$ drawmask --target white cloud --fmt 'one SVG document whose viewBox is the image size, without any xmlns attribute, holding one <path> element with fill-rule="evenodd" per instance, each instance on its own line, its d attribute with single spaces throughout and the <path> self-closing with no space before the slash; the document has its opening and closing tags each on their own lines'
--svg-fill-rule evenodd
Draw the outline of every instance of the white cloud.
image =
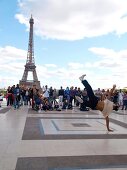
<svg viewBox="0 0 127 170">
<path fill-rule="evenodd" d="M 0 80 L 0 88 L 3 87 L 7 87 L 10 85 L 16 84 L 20 82 L 18 81 L 21 80 L 23 74 L 24 68 L 26 61 L 27 52 L 23 50 L 10 46 L 6 46 L 4 47 L 0 47 L 0 57 L 1 55 L 0 62 L 0 73 L 1 71 Z M 69 68 L 68 69 L 68 65 L 65 66 L 65 68 L 62 68 L 57 65 L 52 63 L 50 63 L 41 65 L 38 64 L 36 69 L 37 71 L 38 78 L 41 82 L 42 85 L 44 85 L 48 83 L 53 85 L 57 87 L 59 87 L 61 81 L 61 86 L 63 81 L 65 82 L 67 82 L 63 84 L 68 84 L 68 80 L 72 80 L 77 79 L 78 76 L 79 78 L 79 74 L 77 74 L 77 71 Z M 80 73 L 79 68 L 78 71 L 78 73 Z M 28 77 L 29 79 L 29 74 Z M 76 64 L 77 66 L 77 63 Z M 80 63 L 79 64 L 80 66 Z"/>
<path fill-rule="evenodd" d="M 127 83 L 126 75 L 127 69 L 126 62 L 127 64 L 127 50 L 116 51 L 112 49 L 102 48 L 93 47 L 88 49 L 96 56 L 96 62 L 95 59 L 93 63 L 89 62 L 88 61 L 85 65 L 85 68 L 92 70 L 90 71 L 92 72 L 87 74 L 90 75 L 90 79 L 93 83 L 93 86 L 96 87 L 98 86 L 102 88 L 110 87 L 115 83 L 120 87 L 125 87 Z"/>
<path fill-rule="evenodd" d="M 112 57 L 117 57 L 118 55 L 113 49 L 109 49 L 103 48 L 91 47 L 93 48 L 89 48 L 88 50 L 97 55 L 100 57 L 107 58 L 109 58 L 110 55 L 112 59 Z"/>
<path fill-rule="evenodd" d="M 124 66 L 127 61 L 127 50 L 116 51 L 112 49 L 103 48 L 91 47 L 93 48 L 89 48 L 89 52 L 90 51 L 94 54 L 98 56 L 99 62 L 102 62 L 102 60 L 108 63 L 112 63 L 112 64 L 114 63 L 112 62 L 117 63 L 118 67 L 120 65 Z"/>
<path fill-rule="evenodd" d="M 16 18 L 20 21 L 21 24 L 25 24 L 28 28 L 29 24 L 28 19 L 22 15 L 20 14 L 16 14 L 15 17 Z"/>
<path fill-rule="evenodd" d="M 124 34 L 127 30 L 127 1 L 125 0 L 119 1 L 121 0 L 66 0 L 68 1 L 62 0 L 20 0 L 19 3 L 20 13 L 15 15 L 17 19 L 18 19 L 20 23 L 25 24 L 28 28 L 28 21 L 30 17 L 31 13 L 32 13 L 35 20 L 35 24 L 34 27 L 37 34 L 42 37 L 50 38 L 54 39 L 75 40 L 82 39 L 86 37 L 92 37 L 104 35 L 109 33 L 114 32 L 119 35 Z"/>
<path fill-rule="evenodd" d="M 127 82 L 126 75 L 127 69 L 126 65 L 127 61 L 127 50 L 116 51 L 112 49 L 100 48 L 92 47 L 94 48 L 90 48 L 89 50 L 98 57 L 95 59 L 99 61 L 95 61 L 92 66 L 91 69 L 93 68 L 93 70 L 98 70 L 99 72 L 96 71 L 97 77 L 99 77 L 98 81 L 100 82 L 101 86 L 110 87 L 112 82 L 113 82 L 119 85 L 119 87 L 123 87 L 126 86 Z M 97 82 L 97 79 L 95 79 L 95 82 Z M 100 75 L 101 77 L 98 76 Z M 101 80 L 104 79 L 103 81 Z"/>
<path fill-rule="evenodd" d="M 27 54 L 25 50 L 18 49 L 14 47 L 10 46 L 6 46 L 4 47 L 0 47 L 0 70 L 1 74 L 0 79 L 0 87 L 1 87 L 5 86 L 6 88 L 9 84 L 13 85 L 15 81 L 17 83 L 19 82 L 18 78 L 21 77 L 22 71 L 23 71 L 22 69 L 24 66 L 26 59 L 26 54 Z"/>
<path fill-rule="evenodd" d="M 119 87 L 123 87 L 126 86 L 127 82 L 126 75 L 127 69 L 126 65 L 127 61 L 127 57 L 126 56 L 127 52 L 126 50 L 122 50 L 117 52 L 113 50 L 104 48 L 94 48 L 96 47 L 89 49 L 94 55 L 98 56 L 99 60 L 97 61 L 92 62 L 94 63 L 88 62 L 83 64 L 81 63 L 73 63 L 75 62 L 68 63 L 62 68 L 61 66 L 51 63 L 41 65 L 37 64 L 37 68 L 36 68 L 39 81 L 41 81 L 41 85 L 45 85 L 48 84 L 48 86 L 52 86 L 58 88 L 62 85 L 64 86 L 62 87 L 71 86 L 78 86 L 84 88 L 79 80 L 79 76 L 85 73 L 87 74 L 87 78 L 90 82 L 94 89 L 99 87 L 102 88 L 111 87 L 114 83 L 118 84 Z M 9 46 L 5 46 L 7 47 L 0 47 L 0 69 L 1 73 L 0 78 L 0 87 L 6 87 L 10 85 L 17 84 L 22 77 L 26 60 L 26 51 Z"/>
<path fill-rule="evenodd" d="M 17 61 L 21 61 L 25 59 L 26 58 L 26 54 L 27 54 L 25 50 L 18 49 L 15 47 L 10 46 L 6 46 L 4 47 L 0 47 L 0 51 L 1 57 L 0 58 L 1 62 L 6 62 Z"/>
<path fill-rule="evenodd" d="M 68 64 L 69 68 L 72 69 L 80 69 L 84 67 L 84 65 L 80 63 L 76 63 L 72 62 Z"/>
</svg>

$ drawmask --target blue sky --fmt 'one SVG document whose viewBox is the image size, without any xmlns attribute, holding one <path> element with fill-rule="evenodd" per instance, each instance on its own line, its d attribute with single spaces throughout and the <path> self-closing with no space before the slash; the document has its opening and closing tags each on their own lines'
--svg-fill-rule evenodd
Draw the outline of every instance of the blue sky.
<svg viewBox="0 0 127 170">
<path fill-rule="evenodd" d="M 86 72 L 88 80 L 94 89 L 101 88 L 110 88 L 114 83 L 119 88 L 127 87 L 127 65 L 127 1 L 125 0 L 72 0 L 28 0 L 14 0 L 10 2 L 9 0 L 0 0 L 0 87 L 7 87 L 10 85 L 17 84 L 22 77 L 27 56 L 29 33 L 29 20 L 32 14 L 34 21 L 34 55 L 38 78 L 41 83 L 41 86 L 46 85 L 58 88 L 62 85 L 65 89 L 68 86 L 75 86 L 83 88 L 83 86 L 78 78 L 78 77 Z M 27 79 L 31 79 L 31 75 L 29 75 Z"/>
</svg>

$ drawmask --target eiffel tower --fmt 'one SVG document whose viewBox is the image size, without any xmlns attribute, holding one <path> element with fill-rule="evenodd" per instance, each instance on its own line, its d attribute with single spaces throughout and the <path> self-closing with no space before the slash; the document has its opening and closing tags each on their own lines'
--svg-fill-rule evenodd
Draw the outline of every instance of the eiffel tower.
<svg viewBox="0 0 127 170">
<path fill-rule="evenodd" d="M 40 82 L 39 80 L 38 82 L 38 78 L 37 76 L 35 63 L 34 58 L 34 49 L 33 34 L 33 29 L 34 19 L 32 18 L 32 14 L 31 17 L 29 21 L 30 25 L 29 39 L 28 50 L 27 55 L 27 59 L 24 72 L 22 78 L 23 79 L 19 81 L 19 84 L 22 86 L 28 87 L 29 88 L 34 86 L 35 84 L 36 86 L 36 88 L 41 89 Z M 32 72 L 33 78 L 33 80 L 27 80 L 28 76 L 28 72 Z"/>
</svg>

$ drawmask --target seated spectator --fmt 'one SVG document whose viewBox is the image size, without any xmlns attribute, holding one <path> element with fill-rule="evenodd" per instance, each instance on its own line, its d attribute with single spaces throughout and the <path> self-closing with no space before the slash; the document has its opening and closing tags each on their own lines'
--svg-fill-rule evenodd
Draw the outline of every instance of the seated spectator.
<svg viewBox="0 0 127 170">
<path fill-rule="evenodd" d="M 48 100 L 47 98 L 43 98 L 42 105 L 42 110 L 46 111 L 49 110 L 53 110 L 52 105 Z"/>
</svg>

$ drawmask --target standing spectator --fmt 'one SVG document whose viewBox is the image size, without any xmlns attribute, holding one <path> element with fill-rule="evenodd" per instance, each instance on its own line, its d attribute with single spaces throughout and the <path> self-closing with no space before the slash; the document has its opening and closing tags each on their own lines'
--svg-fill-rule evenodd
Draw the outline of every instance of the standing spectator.
<svg viewBox="0 0 127 170">
<path fill-rule="evenodd" d="M 33 88 L 31 90 L 32 102 L 32 109 L 34 109 L 35 105 L 35 99 L 34 99 L 37 94 L 37 90 L 36 85 L 33 85 Z"/>
<path fill-rule="evenodd" d="M 59 108 L 62 108 L 63 104 L 64 94 L 64 90 L 62 86 L 61 85 L 59 92 L 58 90 L 59 102 Z"/>
<path fill-rule="evenodd" d="M 34 89 L 30 88 L 28 90 L 28 100 L 30 107 L 32 105 L 33 97 L 33 90 Z"/>
<path fill-rule="evenodd" d="M 57 97 L 57 92 L 55 88 L 53 91 L 53 104 L 55 107 L 56 103 L 59 103 L 56 101 Z"/>
<path fill-rule="evenodd" d="M 124 107 L 126 111 L 127 107 L 127 92 L 125 92 L 123 96 L 123 103 L 122 110 L 124 110 Z"/>
<path fill-rule="evenodd" d="M 44 91 L 43 92 L 43 96 L 49 100 L 49 90 L 47 85 L 46 84 Z"/>
<path fill-rule="evenodd" d="M 9 86 L 7 90 L 7 97 L 6 95 L 7 102 L 7 106 L 10 106 L 8 105 L 12 106 L 13 104 L 13 94 L 12 87 Z"/>
<path fill-rule="evenodd" d="M 123 93 L 121 89 L 120 89 L 118 93 L 118 102 L 120 107 L 123 106 Z"/>
<path fill-rule="evenodd" d="M 114 93 L 113 97 L 112 95 L 113 100 L 112 100 L 114 104 L 119 104 L 118 101 L 118 93 L 117 89 Z"/>
<path fill-rule="evenodd" d="M 20 102 L 21 100 L 21 105 L 23 105 L 24 104 L 25 106 L 25 93 L 26 91 L 24 86 L 23 86 L 21 87 L 20 88 L 20 92 L 21 96 L 20 94 L 21 99 Z"/>
<path fill-rule="evenodd" d="M 43 94 L 45 90 L 45 86 L 42 86 L 42 92 Z"/>
<path fill-rule="evenodd" d="M 102 89 L 102 96 L 101 100 L 105 100 L 107 98 L 105 89 Z"/>
<path fill-rule="evenodd" d="M 0 96 L 0 106 L 1 108 L 1 104 L 3 100 L 3 97 L 1 93 Z"/>
<path fill-rule="evenodd" d="M 74 105 L 76 105 L 76 100 L 75 96 L 77 95 L 77 87 L 75 87 L 74 90 Z"/>
<path fill-rule="evenodd" d="M 82 96 L 82 92 L 79 86 L 77 92 L 77 93 L 76 97 L 77 96 L 81 97 Z M 76 100 L 76 106 L 79 106 L 79 102 L 80 101 Z"/>
<path fill-rule="evenodd" d="M 102 100 L 102 92 L 99 87 L 95 92 L 95 95 L 99 98 L 97 99 Z"/>
<path fill-rule="evenodd" d="M 17 84 L 16 88 L 14 84 L 13 88 L 14 102 L 14 109 L 18 108 L 16 109 L 18 109 L 20 105 L 19 103 L 20 101 L 20 91 L 19 84 Z"/>
<path fill-rule="evenodd" d="M 28 105 L 29 100 L 30 102 L 29 93 L 29 89 L 27 88 L 23 91 L 25 92 L 24 99 L 24 105 Z"/>
<path fill-rule="evenodd" d="M 67 102 L 67 108 L 69 106 L 70 98 L 70 91 L 69 87 L 66 87 L 65 91 L 64 92 L 65 99 Z"/>
<path fill-rule="evenodd" d="M 49 100 L 53 105 L 53 90 L 52 85 L 49 89 Z"/>
<path fill-rule="evenodd" d="M 69 103 L 72 108 L 72 105 L 75 95 L 74 87 L 72 86 L 70 89 L 70 102 Z"/>
</svg>

